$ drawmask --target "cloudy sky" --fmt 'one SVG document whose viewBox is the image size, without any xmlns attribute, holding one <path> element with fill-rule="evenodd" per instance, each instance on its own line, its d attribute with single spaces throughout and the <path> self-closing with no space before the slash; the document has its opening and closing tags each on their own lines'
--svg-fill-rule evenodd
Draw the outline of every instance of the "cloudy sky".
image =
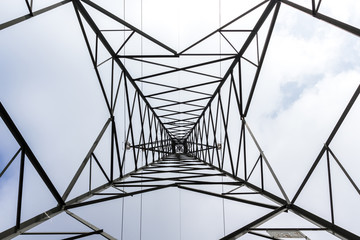
<svg viewBox="0 0 360 240">
<path fill-rule="evenodd" d="M 0 31 L 0 99 L 61 195 L 109 116 L 72 4 L 67 4 L 52 11 Z M 247 121 L 290 198 L 292 198 L 322 147 L 360 81 L 360 40 L 355 36 L 282 4 L 248 117 Z M 205 239 L 218 238 L 240 227 L 238 216 L 245 210 L 226 200 L 224 209 L 221 200 L 201 196 L 177 189 L 167 189 L 158 194 L 149 194 L 129 200 L 108 203 L 100 210 L 106 217 L 106 212 L 117 207 L 118 214 L 109 231 L 115 235 L 119 235 L 120 215 L 123 205 L 127 208 L 124 239 L 138 238 L 139 204 L 143 201 L 144 218 L 142 239 L 157 238 L 163 229 L 158 227 L 172 221 L 162 238 L 174 235 L 178 239 L 195 239 L 205 232 L 210 235 Z M 256 4 L 252 1 L 191 1 L 139 1 L 96 1 L 130 23 L 179 52 Z M 360 104 L 358 100 L 330 146 L 356 183 L 360 184 L 357 144 L 359 139 Z M 360 214 L 359 197 L 337 166 L 333 170 L 336 213 L 339 217 L 338 224 L 360 235 L 356 219 Z M 298 200 L 299 205 L 328 219 L 326 162 L 324 157 Z M 27 161 L 25 176 L 24 204 L 23 221 L 54 206 L 55 202 Z M 0 206 L 9 206 L 2 209 L 0 221 L 0 232 L 14 225 L 15 219 L 19 161 L 19 156 L 0 180 Z M 319 12 L 360 28 L 359 3 L 355 0 L 348 0 L 341 4 L 337 1 L 323 0 Z M 0 121 L 0 171 L 19 148 L 4 124 Z M 0 4 L 0 23 L 5 22 L 28 13 L 24 1 L 2 0 Z M 227 226 L 223 227 L 196 228 L 191 224 L 193 211 L 200 217 L 195 222 L 209 221 L 208 226 L 221 226 L 225 211 Z M 153 209 L 169 209 L 160 214 L 157 228 L 151 224 L 150 216 L 154 215 Z M 120 143 L 124 142 L 126 118 L 118 124 Z M 99 154 L 106 158 L 109 144 L 105 139 L 98 148 Z M 49 2 L 34 0 L 34 8 L 38 9 L 47 6 Z M 311 7 L 311 1 L 294 1 L 306 7 Z M 116 115 L 121 119 L 123 105 L 119 104 Z M 84 191 L 80 183 L 73 196 Z M 253 26 L 252 15 L 244 25 Z M 65 217 L 61 215 L 48 224 L 53 224 Z M 86 209 L 77 211 L 79 215 L 86 216 Z M 215 206 L 209 213 L 204 206 Z M 229 138 L 236 138 L 237 134 L 233 133 Z M 97 222 L 96 218 L 88 216 L 91 220 Z M 81 180 L 86 182 L 86 174 Z M 295 221 L 303 221 L 294 217 Z"/>
</svg>

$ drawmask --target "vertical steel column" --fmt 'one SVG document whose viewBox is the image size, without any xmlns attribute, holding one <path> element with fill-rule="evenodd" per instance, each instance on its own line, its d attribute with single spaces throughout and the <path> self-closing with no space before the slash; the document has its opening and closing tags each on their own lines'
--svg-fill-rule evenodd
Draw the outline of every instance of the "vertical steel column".
<svg viewBox="0 0 360 240">
<path fill-rule="evenodd" d="M 22 150 L 21 153 L 20 169 L 19 180 L 18 195 L 17 206 L 16 225 L 16 229 L 20 229 L 21 215 L 22 202 L 23 184 L 24 175 L 25 159 L 25 150 Z"/>
</svg>

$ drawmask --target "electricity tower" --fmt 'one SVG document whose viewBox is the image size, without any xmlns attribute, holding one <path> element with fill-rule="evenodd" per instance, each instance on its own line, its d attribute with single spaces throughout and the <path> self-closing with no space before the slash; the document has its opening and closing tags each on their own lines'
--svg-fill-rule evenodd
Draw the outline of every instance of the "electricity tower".
<svg viewBox="0 0 360 240">
<path fill-rule="evenodd" d="M 91 70 L 96 78 L 106 112 L 105 120 L 100 129 L 92 129 L 97 133 L 79 166 L 66 166 L 67 170 L 75 173 L 62 194 L 58 189 L 42 164 L 49 159 L 40 159 L 31 148 L 30 140 L 19 130 L 18 123 L 9 113 L 7 105 L 0 103 L 1 125 L 9 138 L 16 143 L 16 151 L 1 156 L 0 190 L 6 186 L 10 177 L 9 169 L 18 165 L 15 210 L 10 217 L 13 221 L 12 227 L 0 230 L 0 239 L 152 239 L 147 233 L 158 239 L 163 235 L 150 232 L 163 212 L 178 207 L 176 219 L 169 219 L 177 229 L 175 239 L 189 239 L 187 223 L 195 226 L 208 225 L 201 230 L 211 232 L 213 228 L 220 228 L 220 234 L 212 239 L 289 239 L 293 238 L 312 239 L 360 239 L 359 233 L 344 226 L 341 218 L 347 218 L 354 222 L 358 221 L 358 216 L 345 216 L 337 211 L 346 204 L 339 201 L 339 185 L 349 186 L 346 191 L 353 191 L 359 202 L 358 178 L 354 177 L 332 145 L 349 112 L 359 110 L 353 108 L 360 91 L 360 85 L 354 90 L 350 99 L 306 173 L 293 196 L 289 196 L 272 165 L 272 160 L 265 153 L 249 118 L 257 86 L 267 79 L 261 74 L 280 11 L 286 7 L 332 27 L 339 28 L 344 35 L 360 37 L 360 29 L 320 12 L 325 2 L 314 0 L 304 4 L 294 0 L 276 0 L 254 1 L 253 6 L 239 10 L 239 15 L 181 51 L 176 50 L 125 20 L 126 9 L 112 9 L 111 5 L 89 0 L 63 0 L 41 8 L 35 8 L 37 0 L 25 0 L 24 5 L 29 13 L 0 24 L 0 31 L 4 31 L 62 8 L 71 6 L 92 66 Z M 197 216 L 187 213 L 191 221 L 184 221 L 186 206 L 180 202 L 189 193 L 219 202 L 219 215 L 215 226 L 205 222 L 196 222 Z M 24 217 L 24 208 L 29 207 L 24 196 L 26 189 L 34 186 L 26 180 L 27 168 L 33 171 L 50 196 L 52 207 L 30 217 Z M 324 203 L 327 210 L 324 215 L 316 213 L 315 199 L 318 192 L 311 193 L 302 200 L 315 207 L 310 210 L 298 203 L 309 184 L 320 181 L 313 173 L 322 168 L 326 177 L 321 180 L 327 192 Z M 230 223 L 236 228 L 225 227 L 226 221 L 224 202 L 241 206 L 239 221 Z M 144 213 L 146 204 L 151 204 L 150 196 L 160 195 L 160 209 Z M 282 167 L 287 171 L 296 173 L 289 158 L 288 164 Z M 204 202 L 203 207 L 211 211 L 218 207 Z M 334 171 L 343 178 L 341 183 L 334 179 Z M 167 224 L 161 224 L 156 231 L 165 231 Z M 126 222 L 133 222 L 137 227 L 132 230 Z M 97 216 L 106 216 L 106 220 L 97 221 Z M 134 212 L 123 215 L 130 207 Z M 354 205 L 354 213 L 359 210 L 359 205 Z M 137 205 L 132 207 L 131 201 L 135 201 Z M 171 197 L 168 202 L 163 195 Z"/>
</svg>

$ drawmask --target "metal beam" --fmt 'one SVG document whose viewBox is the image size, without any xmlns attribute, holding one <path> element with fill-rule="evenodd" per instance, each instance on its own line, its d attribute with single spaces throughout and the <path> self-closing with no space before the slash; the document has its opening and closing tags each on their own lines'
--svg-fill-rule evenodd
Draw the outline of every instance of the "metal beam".
<svg viewBox="0 0 360 240">
<path fill-rule="evenodd" d="M 195 192 L 212 196 L 219 197 L 225 199 L 239 202 L 256 206 L 266 208 L 273 209 L 277 209 L 278 207 L 278 206 L 266 204 L 262 203 L 239 198 L 233 197 L 228 196 L 211 192 L 193 188 L 186 187 L 181 185 L 182 184 L 178 184 L 178 188 L 186 190 Z"/>
<path fill-rule="evenodd" d="M 84 159 L 74 176 L 64 193 L 63 196 L 63 200 L 66 201 L 66 200 L 74 186 L 81 174 L 86 165 L 95 149 L 100 141 L 102 137 L 105 132 L 111 121 L 111 118 L 109 118 L 106 122 L 90 149 Z"/>
<path fill-rule="evenodd" d="M 170 52 L 176 56 L 177 56 L 177 52 L 171 48 L 167 46 L 161 42 L 150 36 L 139 29 L 135 27 L 123 20 L 118 17 L 105 9 L 96 4 L 91 1 L 87 0 L 80 0 L 102 13 L 114 20 L 127 27 L 134 31 L 140 35 L 156 44 Z M 75 1 L 79 2 L 77 0 Z"/>
<path fill-rule="evenodd" d="M 296 9 L 313 16 L 314 17 L 318 19 L 328 23 L 341 29 L 360 37 L 360 29 L 340 21 L 322 14 L 318 12 L 314 13 L 314 11 L 306 8 L 291 1 L 286 0 L 282 0 L 280 1 Z"/>
<path fill-rule="evenodd" d="M 102 229 L 100 229 L 94 225 L 93 225 L 84 219 L 80 217 L 74 213 L 68 210 L 65 210 L 65 211 L 68 215 L 72 217 L 86 226 L 95 231 L 99 231 Z M 103 231 L 99 233 L 101 235 L 107 239 L 111 240 L 115 240 L 117 239 L 113 237 L 109 234 Z"/>
<path fill-rule="evenodd" d="M 249 232 L 251 228 L 254 228 L 268 221 L 279 214 L 285 211 L 286 210 L 286 206 L 282 206 L 278 208 L 260 218 L 233 232 L 227 235 L 220 239 L 221 240 L 234 240 L 240 237 Z"/>
<path fill-rule="evenodd" d="M 0 175 L 0 179 L 12 163 L 16 158 L 20 152 L 21 151 L 21 147 L 10 160 L 8 163 L 1 172 Z"/>
<path fill-rule="evenodd" d="M 27 143 L 22 135 L 9 115 L 5 109 L 1 102 L 0 103 L 0 116 L 3 120 L 7 127 L 10 131 L 22 149 L 25 153 L 28 159 L 31 163 L 45 184 L 56 200 L 60 205 L 64 205 L 64 202 L 60 195 L 48 176 L 45 171 L 40 164 L 38 160 Z"/>
<path fill-rule="evenodd" d="M 271 12 L 272 10 L 278 2 L 278 0 L 270 0 L 270 1 L 263 13 L 255 25 L 252 31 L 249 35 L 236 57 L 224 75 L 222 81 L 214 92 L 208 103 L 205 107 L 198 120 L 197 123 L 199 123 L 200 119 L 205 113 L 205 112 L 209 107 L 217 94 L 219 93 L 221 88 L 230 75 L 237 64 L 241 57 L 245 52 L 253 40 L 256 36 L 257 33 Z"/>
<path fill-rule="evenodd" d="M 302 183 L 299 188 L 291 202 L 292 203 L 294 203 L 303 189 L 316 167 L 320 161 L 328 146 L 329 146 L 340 127 L 345 119 L 350 110 L 358 97 L 360 93 L 360 84 L 359 84 L 356 90 L 351 98 L 342 114 L 339 119 L 328 138 L 325 144 L 320 151 L 320 152 L 317 157 Z"/>
<path fill-rule="evenodd" d="M 150 110 L 151 110 L 155 117 L 159 122 L 162 127 L 166 130 L 168 135 L 170 136 L 172 135 L 168 132 L 152 107 L 149 103 L 140 89 L 137 85 L 128 71 L 121 61 L 118 58 L 116 54 L 100 30 L 82 4 L 79 0 L 73 0 L 73 4 L 75 9 L 75 11 L 79 11 L 93 31 L 94 31 L 105 48 L 120 68 L 124 73 L 125 76 L 130 82 L 135 89 L 136 91 L 143 100 Z M 104 13 L 108 14 L 109 18 L 114 16 L 110 13 L 91 2 L 86 0 L 83 1 L 85 2 L 91 6 Z M 118 21 L 123 24 L 119 19 L 113 19 L 117 21 Z M 161 43 L 157 44 L 161 45 Z"/>
<path fill-rule="evenodd" d="M 33 217 L 21 223 L 19 228 L 16 228 L 16 226 L 10 228 L 0 233 L 0 239 L 4 240 L 8 240 L 12 239 L 17 236 L 42 223 L 52 218 L 66 210 L 64 207 L 59 205 L 47 211 Z M 65 205 L 67 206 L 80 203 L 90 198 L 96 194 L 105 190 L 112 186 L 112 183 L 106 183 L 87 192 L 76 197 L 66 202 Z M 131 174 L 137 171 L 133 171 L 126 174 L 122 177 L 115 179 L 114 182 L 124 180 L 132 175 Z M 137 170 L 140 171 L 152 165 L 157 163 L 157 160 L 155 162 L 147 166 L 142 167 Z"/>
<path fill-rule="evenodd" d="M 336 225 L 317 216 L 295 205 L 289 205 L 289 209 L 295 213 L 296 214 L 313 223 L 321 228 L 326 228 L 326 231 L 342 239 L 353 240 L 360 240 L 360 237 Z"/>
<path fill-rule="evenodd" d="M 47 12 L 61 6 L 70 2 L 72 1 L 70 0 L 65 0 L 41 9 L 23 16 L 17 18 L 4 23 L 0 24 L 0 31 L 4 29 L 14 25 L 22 22 L 26 20 L 39 15 Z"/>
</svg>

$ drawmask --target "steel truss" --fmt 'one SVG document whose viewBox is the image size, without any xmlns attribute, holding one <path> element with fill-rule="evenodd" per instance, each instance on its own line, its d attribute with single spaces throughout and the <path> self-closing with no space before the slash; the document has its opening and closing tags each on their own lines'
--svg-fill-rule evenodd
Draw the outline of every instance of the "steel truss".
<svg viewBox="0 0 360 240">
<path fill-rule="evenodd" d="M 1 24 L 0 31 L 66 4 L 72 4 L 87 47 L 108 113 L 107 119 L 66 190 L 61 196 L 2 104 L 0 102 L 0 116 L 18 144 L 18 149 L 0 174 L 0 178 L 4 175 L 11 164 L 19 158 L 20 163 L 16 221 L 14 227 L 0 233 L 0 239 L 10 239 L 19 235 L 70 235 L 69 239 L 81 238 L 96 234 L 108 239 L 117 239 L 71 211 L 74 209 L 122 198 L 173 187 L 265 209 L 267 213 L 235 231 L 225 235 L 222 239 L 235 239 L 245 235 L 250 235 L 268 239 L 279 239 L 266 233 L 277 231 L 298 234 L 308 231 L 326 231 L 342 239 L 360 239 L 360 237 L 338 225 L 334 213 L 331 167 L 331 161 L 338 166 L 356 191 L 360 195 L 359 188 L 336 155 L 331 146 L 332 141 L 359 95 L 360 84 L 356 90 L 293 198 L 291 199 L 286 193 L 247 120 L 248 114 L 273 31 L 281 5 L 286 5 L 360 37 L 360 29 L 320 13 L 321 1 L 312 0 L 312 8 L 307 8 L 288 0 L 265 0 L 182 51 L 177 52 L 94 2 L 89 0 L 65 0 L 41 9 L 33 11 L 33 1 L 24 0 L 30 13 Z M 22 198 L 25 161 L 30 162 L 56 201 L 58 206 L 22 222 Z M 320 162 L 324 157 L 327 163 L 330 213 L 331 220 L 324 219 L 298 206 L 296 201 Z M 89 232 L 35 232 L 30 230 L 45 221 L 63 212 L 89 228 Z M 278 215 L 288 211 L 292 212 L 319 227 L 312 228 L 261 228 L 260 226 Z M 110 159 L 106 159 L 110 164 L 110 169 L 105 169 L 96 152 L 98 144 L 105 136 L 105 131 L 110 131 Z M 84 193 L 69 200 L 69 196 L 85 169 L 90 166 L 88 189 Z M 235 29 L 232 24 L 259 9 L 263 11 L 252 29 Z M 223 52 L 219 49 L 208 49 L 204 53 L 197 48 L 213 37 L 219 37 L 228 44 L 229 52 Z M 135 37 L 141 37 L 140 49 L 145 41 L 159 51 L 159 54 L 148 54 L 141 51 L 128 51 L 127 46 Z M 252 85 L 249 93 L 245 94 L 242 85 L 243 66 L 245 62 L 256 69 L 251 81 Z M 158 80 L 164 77 L 172 77 L 179 73 L 185 73 L 198 81 L 180 86 L 171 82 L 162 82 Z M 125 131 L 125 143 L 120 143 L 118 139 L 120 124 L 114 113 L 120 109 L 125 110 L 128 121 Z M 94 11 L 117 24 L 116 28 L 106 29 L 99 25 L 91 14 Z M 249 139 L 255 144 L 259 155 L 252 167 L 246 153 Z M 142 67 L 135 70 L 128 68 L 129 63 L 139 63 L 143 66 L 154 66 L 162 69 L 155 73 L 140 74 Z M 107 32 L 121 32 L 126 36 L 115 48 L 107 38 Z M 241 127 L 235 148 L 230 139 L 230 121 Z M 96 168 L 107 180 L 100 186 L 92 187 L 92 173 Z M 280 194 L 274 194 L 266 189 L 265 171 L 268 171 Z M 247 39 L 240 45 L 227 37 L 228 33 L 244 33 Z M 255 44 L 257 49 L 257 61 L 249 60 L 245 54 L 251 44 Z M 233 188 L 229 191 L 215 191 L 205 190 L 198 186 L 215 186 L 220 185 Z M 260 171 L 260 185 L 252 184 L 249 180 L 256 169 Z M 172 97 L 172 93 L 186 92 L 192 97 L 179 100 Z M 111 66 L 110 79 L 102 74 L 101 68 L 107 64 Z M 227 68 L 217 73 L 202 70 L 221 65 Z M 184 154 L 175 154 L 175 144 L 184 145 Z M 254 194 L 272 202 L 251 200 L 247 196 Z M 259 44 L 258 36 L 265 32 L 265 41 L 263 45 Z M 107 53 L 107 58 L 101 60 L 98 53 L 102 50 Z M 179 65 L 179 60 L 196 62 L 189 65 Z M 149 92 L 144 90 L 144 86 L 151 86 L 158 91 Z M 108 92 L 103 82 L 110 82 L 111 88 Z M 132 170 L 123 167 L 131 161 Z M 146 158 L 142 164 L 139 160 L 142 153 Z M 125 101 L 119 100 L 122 93 Z M 247 189 L 240 193 L 238 189 Z M 169 172 L 175 176 L 168 177 Z"/>
</svg>

